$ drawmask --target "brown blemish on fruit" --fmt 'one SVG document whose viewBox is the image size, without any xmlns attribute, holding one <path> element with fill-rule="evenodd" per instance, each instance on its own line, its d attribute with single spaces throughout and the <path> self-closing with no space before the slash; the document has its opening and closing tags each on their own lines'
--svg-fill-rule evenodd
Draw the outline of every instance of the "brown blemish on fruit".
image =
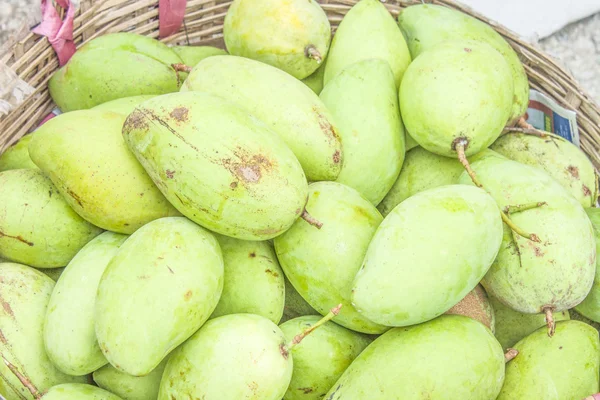
<svg viewBox="0 0 600 400">
<path fill-rule="evenodd" d="M 279 274 L 276 272 L 270 269 L 266 269 L 265 272 L 271 275 L 276 278 L 279 277 Z"/>
<path fill-rule="evenodd" d="M 231 188 L 233 189 L 237 188 L 238 184 L 237 182 L 231 182 L 230 185 Z"/>
<path fill-rule="evenodd" d="M 146 131 L 150 128 L 145 118 L 144 112 L 138 109 L 132 112 L 127 118 L 123 126 L 123 133 L 129 133 L 133 130 L 144 130 Z"/>
<path fill-rule="evenodd" d="M 464 48 L 464 51 L 468 53 L 472 52 L 472 49 L 468 48 Z"/>
<path fill-rule="evenodd" d="M 487 296 L 482 287 L 478 285 L 459 302 L 446 312 L 446 314 L 461 315 L 467 316 L 480 322 L 490 328 L 491 328 L 491 320 L 490 316 L 486 311 Z"/>
<path fill-rule="evenodd" d="M 304 392 L 302 393 L 304 394 L 308 394 L 314 391 L 312 390 L 314 389 L 307 387 L 305 388 L 298 388 L 297 390 Z"/>
<path fill-rule="evenodd" d="M 320 128 L 330 140 L 332 139 L 339 140 L 339 136 L 335 129 L 331 124 L 327 118 L 318 110 L 318 108 L 313 106 L 312 111 L 317 115 Z"/>
<path fill-rule="evenodd" d="M 338 164 L 339 163 L 341 158 L 339 150 L 336 150 L 333 156 L 333 159 L 334 163 Z"/>
<path fill-rule="evenodd" d="M 539 247 L 535 246 L 534 247 L 534 252 L 536 257 L 543 257 L 544 255 L 544 254 Z"/>
<path fill-rule="evenodd" d="M 579 171 L 577 167 L 572 165 L 570 165 L 566 168 L 570 175 L 576 179 L 579 179 Z"/>
<path fill-rule="evenodd" d="M 167 177 L 167 178 L 172 179 L 173 179 L 174 175 L 176 172 L 177 171 L 173 171 L 168 169 L 165 172 L 165 173 Z"/>
<path fill-rule="evenodd" d="M 21 236 L 20 235 L 14 236 L 8 235 L 1 231 L 0 232 L 0 238 L 4 237 L 12 239 L 14 239 L 29 246 L 29 247 L 33 247 L 34 245 L 35 244 L 29 241 L 28 241 Z"/>
<path fill-rule="evenodd" d="M 192 291 L 190 290 L 188 290 L 184 295 L 184 299 L 185 301 L 189 301 L 189 299 L 190 299 L 192 295 Z"/>
<path fill-rule="evenodd" d="M 188 118 L 188 114 L 189 110 L 185 107 L 176 107 L 170 114 L 171 117 L 176 120 L 180 122 L 186 122 Z"/>
<path fill-rule="evenodd" d="M 289 352 L 287 348 L 285 343 L 282 343 L 279 345 L 280 353 L 283 357 L 283 358 L 287 360 L 289 356 Z"/>
<path fill-rule="evenodd" d="M 200 150 L 194 145 L 186 140 L 186 138 L 180 134 L 159 116 L 155 114 L 150 110 L 140 110 L 146 118 L 155 121 L 164 127 L 184 143 L 197 152 Z"/>
<path fill-rule="evenodd" d="M 168 266 L 167 267 L 171 274 L 175 274 L 173 270 Z"/>
<path fill-rule="evenodd" d="M 0 342 L 4 343 L 2 344 L 6 344 L 8 343 L 7 340 L 3 334 L 2 330 L 0 330 Z"/>
<path fill-rule="evenodd" d="M 67 194 L 75 200 L 79 206 L 83 208 L 83 205 L 80 197 L 70 189 L 67 189 Z"/>
<path fill-rule="evenodd" d="M 9 303 L 5 301 L 1 296 L 0 298 L 0 302 L 5 313 L 9 315 L 10 317 L 14 319 L 14 313 Z"/>
<path fill-rule="evenodd" d="M 263 175 L 265 173 L 269 171 L 273 168 L 273 162 L 262 154 L 256 154 L 250 155 L 239 146 L 236 151 L 234 151 L 235 158 L 226 158 L 220 160 L 220 164 L 224 167 L 229 170 L 232 175 L 236 177 L 239 182 L 243 184 L 259 182 Z M 237 187 L 238 183 L 234 186 Z M 231 184 L 230 187 L 234 188 Z"/>
<path fill-rule="evenodd" d="M 585 196 L 591 196 L 591 192 L 589 188 L 586 185 L 582 185 L 583 192 Z"/>
<path fill-rule="evenodd" d="M 250 258 L 254 258 L 256 257 L 256 253 L 255 252 L 251 252 L 250 254 L 249 252 L 249 256 Z"/>
</svg>

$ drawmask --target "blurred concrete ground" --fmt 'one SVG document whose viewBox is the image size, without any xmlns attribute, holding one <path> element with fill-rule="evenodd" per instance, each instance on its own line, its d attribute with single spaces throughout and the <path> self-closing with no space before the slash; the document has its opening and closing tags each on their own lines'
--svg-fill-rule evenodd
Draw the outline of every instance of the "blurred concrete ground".
<svg viewBox="0 0 600 400">
<path fill-rule="evenodd" d="M 600 103 L 600 13 L 569 25 L 539 43 L 542 48 L 560 61 L 577 79 L 586 90 Z M 18 29 L 25 20 L 29 22 L 39 20 L 40 10 L 40 0 L 0 0 L 0 47 L 11 33 Z"/>
</svg>

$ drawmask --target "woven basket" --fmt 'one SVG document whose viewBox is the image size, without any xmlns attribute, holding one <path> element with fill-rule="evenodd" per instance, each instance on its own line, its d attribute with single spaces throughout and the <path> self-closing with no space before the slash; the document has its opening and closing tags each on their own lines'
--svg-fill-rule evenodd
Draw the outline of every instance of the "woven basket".
<svg viewBox="0 0 600 400">
<path fill-rule="evenodd" d="M 600 109 L 569 73 L 548 56 L 507 29 L 492 22 L 468 8 L 448 0 L 428 0 L 427 3 L 439 4 L 458 9 L 490 24 L 514 47 L 525 67 L 531 87 L 546 94 L 566 108 L 577 111 L 581 147 L 589 156 L 597 168 L 600 167 Z M 22 79 L 35 88 L 35 92 L 9 114 L 0 118 L 0 153 L 8 146 L 33 129 L 55 107 L 47 89 L 47 83 L 53 72 L 59 67 L 56 55 L 46 38 L 31 33 L 22 39 L 8 44 L 4 50 L 0 50 L 0 61 L 6 64 Z M 159 29 L 158 14 L 158 0 L 82 0 L 74 22 L 74 37 L 77 47 L 97 36 L 113 32 L 127 31 L 157 38 Z M 224 0 L 188 0 L 184 24 L 179 32 L 162 40 L 169 44 L 186 44 L 211 45 L 224 48 L 222 33 L 224 17 L 232 1 Z M 326 11 L 334 29 L 345 14 L 358 0 L 319 0 Z M 388 0 L 386 6 L 395 17 L 402 7 L 420 3 L 416 0 L 408 1 Z"/>
</svg>

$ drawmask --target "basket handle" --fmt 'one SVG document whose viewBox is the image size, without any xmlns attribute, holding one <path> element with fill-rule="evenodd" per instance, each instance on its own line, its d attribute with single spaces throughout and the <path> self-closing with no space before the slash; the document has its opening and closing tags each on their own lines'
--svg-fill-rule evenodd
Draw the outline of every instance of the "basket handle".
<svg viewBox="0 0 600 400">
<path fill-rule="evenodd" d="M 184 19 L 186 10 L 187 0 L 159 0 L 159 37 L 162 38 L 167 37 L 179 31 Z"/>
<path fill-rule="evenodd" d="M 47 37 L 49 42 L 55 51 L 58 57 L 60 66 L 65 65 L 75 52 L 76 48 L 73 39 L 73 24 L 76 8 L 69 0 L 56 0 L 58 5 L 67 11 L 64 20 L 61 20 L 57 10 L 52 4 L 52 0 L 41 0 L 42 16 L 42 20 L 40 24 L 31 31 L 34 33 Z"/>
</svg>

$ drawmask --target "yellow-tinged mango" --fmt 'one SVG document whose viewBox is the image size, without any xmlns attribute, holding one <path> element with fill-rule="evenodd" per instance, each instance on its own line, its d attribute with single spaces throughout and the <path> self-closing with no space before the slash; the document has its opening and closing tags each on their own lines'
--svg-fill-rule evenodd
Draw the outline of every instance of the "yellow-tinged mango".
<svg viewBox="0 0 600 400">
<path fill-rule="evenodd" d="M 123 134 L 126 142 L 161 191 L 178 210 L 193 221 L 217 233 L 245 240 L 264 240 L 272 238 L 287 230 L 303 212 L 307 194 L 307 182 L 299 162 L 284 142 L 263 123 L 234 104 L 219 97 L 202 92 L 185 92 L 156 97 L 140 105 L 128 118 L 123 128 Z M 220 57 L 216 56 L 204 60 L 201 64 Z"/>
<path fill-rule="evenodd" d="M 121 130 L 126 116 L 108 111 L 81 110 L 60 115 L 50 120 L 37 130 L 29 146 L 29 151 L 33 160 L 52 181 L 71 207 L 86 220 L 104 229 L 119 233 L 130 234 L 148 222 L 160 218 L 179 214 L 164 197 L 127 147 L 122 137 Z"/>
<path fill-rule="evenodd" d="M 223 259 L 219 245 L 213 234 L 183 217 L 171 217 L 157 220 L 147 224 L 128 238 L 108 265 L 100 281 L 95 306 L 95 330 L 100 348 L 109 362 L 119 370 L 135 376 L 143 376 L 149 373 L 175 348 L 191 336 L 209 317 L 216 306 L 223 288 Z"/>
<path fill-rule="evenodd" d="M 85 221 L 71 208 L 50 180 L 37 169 L 21 169 L 0 172 L 0 256 L 9 260 L 40 268 L 54 268 L 66 266 L 79 250 L 103 230 Z"/>
</svg>

